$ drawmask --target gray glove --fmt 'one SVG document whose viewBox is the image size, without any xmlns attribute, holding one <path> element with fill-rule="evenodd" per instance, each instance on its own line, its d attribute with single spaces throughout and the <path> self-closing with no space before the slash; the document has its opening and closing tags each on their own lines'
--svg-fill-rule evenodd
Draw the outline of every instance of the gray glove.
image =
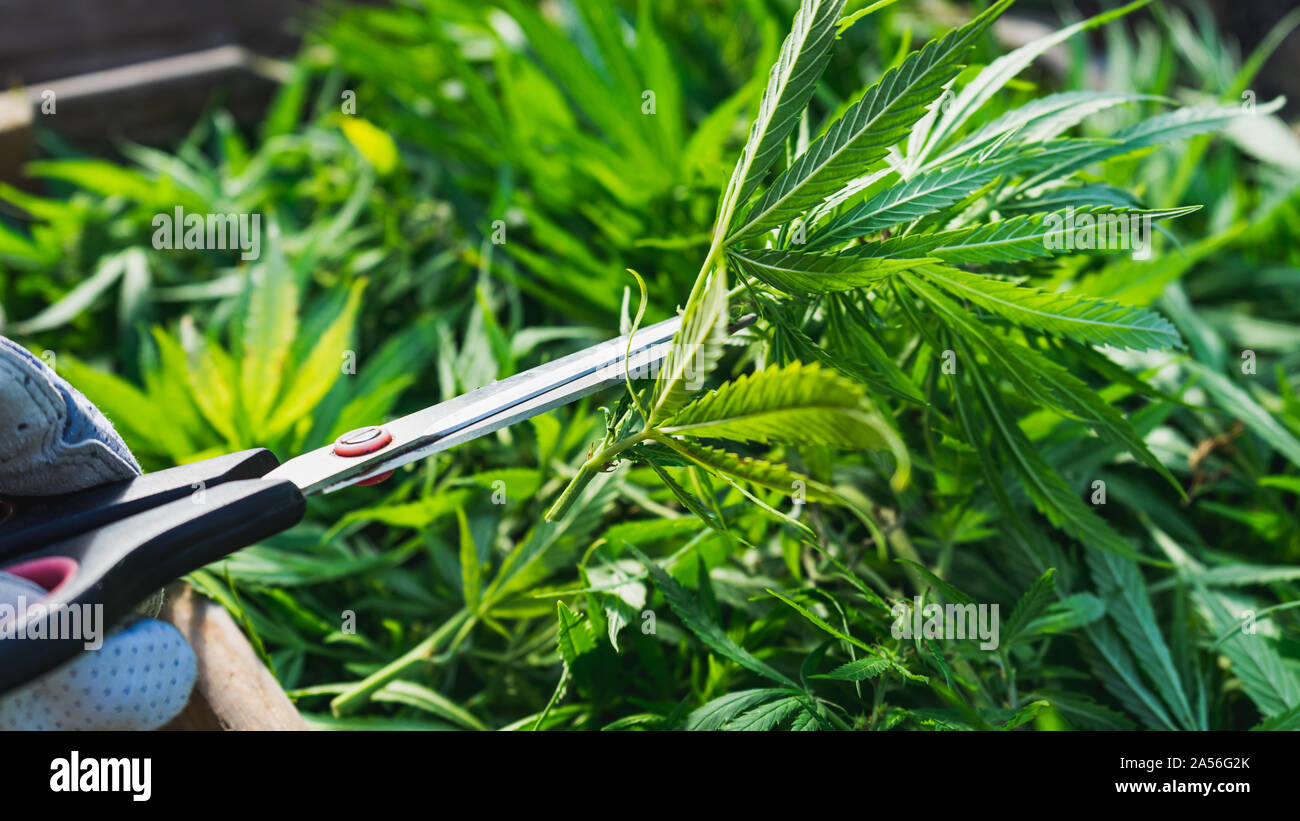
<svg viewBox="0 0 1300 821">
<path fill-rule="evenodd" d="M 156 729 L 171 720 L 186 704 L 196 676 L 195 654 L 175 627 L 151 618 L 135 617 L 106 638 L 98 650 L 89 650 L 42 677 L 0 697 L 0 729 Z M 19 496 L 72 492 L 140 474 L 138 463 L 102 413 L 36 356 L 6 338 L 0 336 L 0 494 Z M 14 608 L 37 601 L 48 593 L 32 580 L 0 571 L 0 603 Z"/>
</svg>

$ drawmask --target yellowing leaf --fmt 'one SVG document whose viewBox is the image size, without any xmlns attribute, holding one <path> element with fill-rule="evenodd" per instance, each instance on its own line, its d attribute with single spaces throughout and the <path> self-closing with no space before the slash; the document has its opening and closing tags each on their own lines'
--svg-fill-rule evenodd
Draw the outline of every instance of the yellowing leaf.
<svg viewBox="0 0 1300 821">
<path fill-rule="evenodd" d="M 382 176 L 386 176 L 396 169 L 401 158 L 395 142 L 389 134 L 368 121 L 357 117 L 344 117 L 339 125 L 348 140 L 375 169 Z"/>
<path fill-rule="evenodd" d="M 285 431 L 297 420 L 310 413 L 335 384 L 341 373 L 360 302 L 361 294 L 366 284 L 366 280 L 359 280 L 353 284 L 343 310 L 324 332 L 303 361 L 294 370 L 295 376 L 276 405 L 266 429 L 272 435 L 277 435 Z"/>
</svg>

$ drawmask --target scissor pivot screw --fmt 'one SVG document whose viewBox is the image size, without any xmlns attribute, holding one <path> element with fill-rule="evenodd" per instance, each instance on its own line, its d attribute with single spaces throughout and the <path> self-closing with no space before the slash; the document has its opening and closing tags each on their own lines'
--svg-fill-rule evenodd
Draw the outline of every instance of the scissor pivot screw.
<svg viewBox="0 0 1300 821">
<path fill-rule="evenodd" d="M 344 434 L 337 439 L 333 447 L 334 454 L 343 457 L 355 457 L 373 453 L 387 446 L 392 440 L 392 435 L 387 429 L 381 426 L 368 426 L 350 431 Z"/>
</svg>

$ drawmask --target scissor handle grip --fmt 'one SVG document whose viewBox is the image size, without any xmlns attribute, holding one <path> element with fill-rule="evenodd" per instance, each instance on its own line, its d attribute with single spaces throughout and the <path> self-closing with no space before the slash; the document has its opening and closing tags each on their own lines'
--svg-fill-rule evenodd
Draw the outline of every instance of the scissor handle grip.
<svg viewBox="0 0 1300 821">
<path fill-rule="evenodd" d="M 46 587 L 51 580 L 56 584 L 38 609 L 0 623 L 0 694 L 58 666 L 84 648 L 88 640 L 83 620 L 87 614 L 104 629 L 118 622 L 152 592 L 183 575 L 297 524 L 305 513 L 305 497 L 291 481 L 252 479 L 225 482 L 22 555 L 18 561 L 0 569 L 36 580 Z M 75 605 L 83 617 L 82 635 L 68 637 L 65 632 Z M 32 638 L 37 633 L 58 638 Z"/>
<path fill-rule="evenodd" d="M 0 522 L 0 563 L 13 560 L 28 552 L 54 543 L 226 482 L 262 477 L 278 466 L 278 460 L 268 449 L 258 448 L 220 456 L 159 471 L 69 494 L 35 498 L 10 497 L 9 501 L 16 510 L 10 517 Z"/>
</svg>

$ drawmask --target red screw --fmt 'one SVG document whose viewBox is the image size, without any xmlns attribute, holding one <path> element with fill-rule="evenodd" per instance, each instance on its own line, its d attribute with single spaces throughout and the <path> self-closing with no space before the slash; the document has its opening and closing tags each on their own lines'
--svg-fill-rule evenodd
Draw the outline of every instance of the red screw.
<svg viewBox="0 0 1300 821">
<path fill-rule="evenodd" d="M 341 457 L 352 458 L 376 452 L 387 446 L 392 440 L 392 434 L 383 426 L 368 426 L 345 433 L 337 439 L 333 447 L 334 454 Z M 356 483 L 360 485 L 372 485 L 383 481 L 393 474 L 391 470 Z"/>
</svg>

